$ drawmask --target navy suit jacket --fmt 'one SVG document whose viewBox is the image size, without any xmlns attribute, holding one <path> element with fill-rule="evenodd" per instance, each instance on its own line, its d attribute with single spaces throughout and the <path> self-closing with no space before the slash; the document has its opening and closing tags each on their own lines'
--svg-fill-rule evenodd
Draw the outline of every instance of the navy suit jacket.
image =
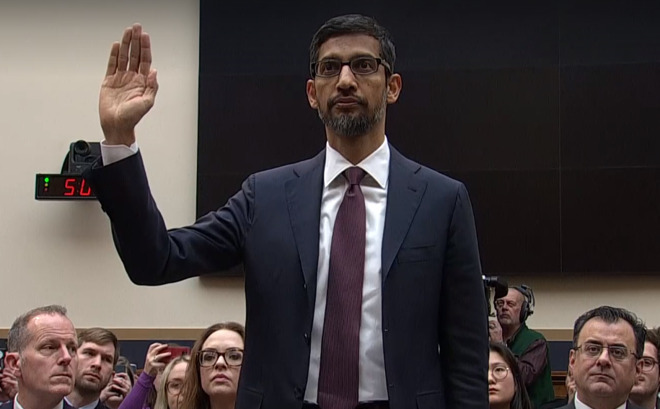
<svg viewBox="0 0 660 409">
<path fill-rule="evenodd" d="M 246 345 L 236 405 L 237 409 L 260 408 L 301 408 L 307 380 L 315 300 L 321 202 L 325 154 L 323 150 L 315 158 L 248 176 L 238 193 L 223 207 L 200 218 L 194 225 L 168 231 L 150 193 L 140 154 L 104 167 L 96 167 L 86 175 L 105 211 L 111 219 L 116 246 L 131 280 L 140 285 L 158 285 L 230 268 L 243 262 L 245 273 L 246 314 Z M 467 192 L 462 184 L 407 159 L 392 147 L 382 253 L 382 328 L 385 368 L 391 409 L 418 408 L 488 408 L 487 386 L 488 346 L 487 315 L 473 215 Z"/>
</svg>

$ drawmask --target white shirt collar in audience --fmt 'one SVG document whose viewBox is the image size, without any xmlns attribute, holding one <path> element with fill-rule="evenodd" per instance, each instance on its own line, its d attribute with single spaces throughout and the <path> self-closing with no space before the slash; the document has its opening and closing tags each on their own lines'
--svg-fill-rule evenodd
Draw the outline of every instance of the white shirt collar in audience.
<svg viewBox="0 0 660 409">
<path fill-rule="evenodd" d="M 100 400 L 101 399 L 98 399 L 89 404 L 76 409 L 95 409 L 98 404 Z M 74 407 L 74 405 L 65 397 L 66 402 L 71 406 Z"/>
<path fill-rule="evenodd" d="M 578 409 L 600 409 L 598 408 L 592 408 L 580 401 L 576 391 L 575 399 L 574 397 L 575 408 Z M 616 408 L 617 409 L 626 409 L 627 403 L 627 399 L 623 404 Z"/>
<path fill-rule="evenodd" d="M 18 393 L 14 399 L 14 409 L 25 409 L 27 408 L 23 408 L 18 401 L 18 397 L 19 395 Z M 63 400 L 59 402 L 53 409 L 63 409 L 64 402 Z M 31 409 L 29 408 L 28 408 L 26 409 Z"/>
</svg>

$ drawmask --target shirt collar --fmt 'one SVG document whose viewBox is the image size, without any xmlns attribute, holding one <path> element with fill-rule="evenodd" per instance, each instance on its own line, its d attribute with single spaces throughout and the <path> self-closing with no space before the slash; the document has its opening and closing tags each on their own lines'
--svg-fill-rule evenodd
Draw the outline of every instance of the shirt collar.
<svg viewBox="0 0 660 409">
<path fill-rule="evenodd" d="M 27 409 L 20 404 L 18 400 L 19 394 L 17 394 L 14 399 L 14 409 Z M 59 402 L 53 409 L 63 409 L 64 405 L 64 401 L 63 400 Z"/>
<path fill-rule="evenodd" d="M 587 405 L 581 401 L 579 399 L 577 392 L 576 393 L 574 399 L 575 408 L 578 409 L 599 409 L 597 408 L 592 408 Z M 627 399 L 623 404 L 617 407 L 616 409 L 626 409 L 628 400 L 627 402 Z"/>
<path fill-rule="evenodd" d="M 390 152 L 387 137 L 385 136 L 383 143 L 372 153 L 356 165 L 362 169 L 382 188 L 386 188 L 389 174 L 389 166 Z M 326 153 L 324 173 L 324 187 L 326 187 L 348 168 L 355 166 L 327 143 L 326 144 Z"/>
<path fill-rule="evenodd" d="M 82 406 L 79 408 L 77 409 L 94 409 L 99 404 L 100 400 L 101 399 L 96 399 L 96 400 L 86 405 Z M 67 397 L 64 398 L 64 399 L 69 406 L 74 407 L 74 405 L 69 401 Z"/>
</svg>

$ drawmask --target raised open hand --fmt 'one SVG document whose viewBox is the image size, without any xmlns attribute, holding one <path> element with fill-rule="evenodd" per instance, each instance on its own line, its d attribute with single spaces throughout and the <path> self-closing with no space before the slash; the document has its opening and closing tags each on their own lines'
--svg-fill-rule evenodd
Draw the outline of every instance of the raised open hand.
<svg viewBox="0 0 660 409">
<path fill-rule="evenodd" d="M 135 135 L 134 128 L 140 120 L 153 106 L 158 88 L 156 70 L 151 68 L 152 61 L 150 39 L 149 35 L 142 32 L 140 23 L 125 29 L 120 43 L 116 41 L 112 46 L 105 77 L 102 84 L 99 100 L 99 112 L 101 124 L 107 143 L 111 145 L 124 144 L 128 146 L 135 142 Z"/>
</svg>

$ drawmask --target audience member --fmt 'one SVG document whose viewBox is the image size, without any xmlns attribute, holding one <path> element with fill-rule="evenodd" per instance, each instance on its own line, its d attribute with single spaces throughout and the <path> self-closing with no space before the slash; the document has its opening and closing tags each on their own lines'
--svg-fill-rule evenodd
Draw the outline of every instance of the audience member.
<svg viewBox="0 0 660 409">
<path fill-rule="evenodd" d="M 107 408 L 100 400 L 101 393 L 111 380 L 119 354 L 117 337 L 110 331 L 103 328 L 90 328 L 78 332 L 78 364 L 73 392 L 66 397 L 67 402 L 73 407 L 82 409 Z"/>
<path fill-rule="evenodd" d="M 571 372 L 570 367 L 566 375 L 565 382 L 566 394 L 567 392 L 566 403 L 567 403 L 571 402 L 574 398 L 575 397 L 576 389 L 575 381 L 572 375 L 572 370 Z"/>
<path fill-rule="evenodd" d="M 658 394 L 660 387 L 660 369 L 658 363 L 660 360 L 660 328 L 656 328 L 651 330 L 647 330 L 644 346 L 644 351 L 639 361 L 639 365 L 641 365 L 641 371 L 638 375 L 629 397 L 630 401 L 643 408 L 648 409 L 660 409 Z"/>
<path fill-rule="evenodd" d="M 639 409 L 639 407 L 627 400 L 637 375 L 641 372 L 641 365 L 637 365 L 637 357 L 641 355 L 644 346 L 645 330 L 643 323 L 632 313 L 622 308 L 602 306 L 584 313 L 574 322 L 573 345 L 569 357 L 569 368 L 572 372 L 576 387 L 576 396 L 562 409 L 579 409 L 583 408 L 598 409 Z"/>
<path fill-rule="evenodd" d="M 532 407 L 522 379 L 521 372 L 518 366 L 514 355 L 504 344 L 497 342 L 490 342 L 489 369 L 488 383 L 489 401 L 489 405 L 490 409 L 531 409 Z"/>
<path fill-rule="evenodd" d="M 0 403 L 9 401 L 14 399 L 14 398 L 17 393 L 17 381 L 15 373 L 15 370 L 6 367 L 2 369 L 0 377 Z M 2 359 L 4 360 L 4 356 Z"/>
<path fill-rule="evenodd" d="M 189 365 L 190 360 L 190 356 L 186 355 L 182 355 L 172 360 L 165 368 L 162 373 L 161 380 L 157 390 L 157 397 L 154 409 L 179 409 L 182 396 L 182 390 L 184 385 L 185 375 Z"/>
<path fill-rule="evenodd" d="M 491 341 L 500 342 L 505 342 L 516 357 L 521 374 L 532 404 L 536 408 L 554 400 L 554 389 L 552 383 L 548 344 L 543 335 L 536 331 L 529 329 L 526 324 L 526 320 L 533 312 L 534 300 L 531 288 L 524 286 L 510 287 L 506 296 L 495 300 L 495 305 L 497 320 L 489 322 L 489 329 Z"/>
<path fill-rule="evenodd" d="M 243 356 L 245 332 L 243 325 L 233 322 L 228 322 L 213 325 L 206 329 L 193 347 L 190 367 L 186 374 L 181 405 L 182 408 L 208 409 L 234 409 Z"/>
<path fill-rule="evenodd" d="M 0 406 L 3 409 L 13 408 L 36 409 L 71 408 L 63 399 L 73 391 L 77 362 L 77 338 L 73 324 L 66 315 L 66 308 L 56 305 L 52 305 L 33 309 L 19 316 L 11 326 L 8 336 L 8 352 L 5 358 L 5 365 L 16 374 L 18 392 L 14 399 Z"/>
<path fill-rule="evenodd" d="M 157 399 L 155 385 L 159 373 L 165 368 L 167 360 L 172 353 L 165 351 L 168 345 L 160 343 L 154 343 L 149 346 L 146 356 L 144 368 L 131 391 L 126 397 L 119 407 L 119 409 L 150 409 L 154 408 Z"/>
</svg>

